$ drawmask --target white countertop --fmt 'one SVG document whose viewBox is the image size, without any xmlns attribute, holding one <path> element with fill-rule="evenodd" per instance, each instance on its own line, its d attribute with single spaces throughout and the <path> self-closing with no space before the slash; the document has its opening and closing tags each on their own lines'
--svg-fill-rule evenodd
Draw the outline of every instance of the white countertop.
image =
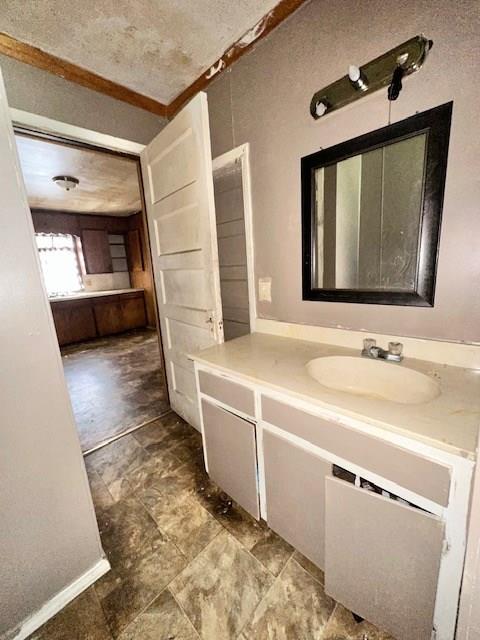
<svg viewBox="0 0 480 640">
<path fill-rule="evenodd" d="M 191 356 L 197 362 L 212 366 L 241 379 L 294 396 L 336 412 L 415 439 L 457 455 L 475 460 L 477 437 L 480 425 L 480 370 L 465 369 L 409 358 L 407 352 L 402 363 L 390 365 L 411 368 L 433 377 L 441 386 L 441 395 L 426 403 L 413 405 L 401 404 L 379 398 L 356 395 L 326 388 L 308 375 L 305 364 L 313 358 L 336 355 L 360 356 L 361 344 L 358 351 L 336 346 L 258 333 L 254 333 L 205 350 Z"/>
<path fill-rule="evenodd" d="M 49 297 L 49 300 L 51 303 L 63 301 L 67 301 L 81 299 L 98 297 L 116 295 L 135 292 L 142 292 L 145 290 L 142 288 L 127 288 L 125 289 L 119 289 L 100 291 L 83 291 L 69 295 L 65 296 L 61 296 Z"/>
</svg>

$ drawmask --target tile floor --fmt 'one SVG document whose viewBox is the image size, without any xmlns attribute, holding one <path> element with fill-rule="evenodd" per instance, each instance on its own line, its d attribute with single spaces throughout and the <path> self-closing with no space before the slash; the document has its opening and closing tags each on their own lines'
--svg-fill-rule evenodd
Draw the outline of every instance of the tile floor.
<svg viewBox="0 0 480 640">
<path fill-rule="evenodd" d="M 322 572 L 275 534 L 263 523 L 258 523 L 234 503 L 210 481 L 204 470 L 200 435 L 175 414 L 171 414 L 87 456 L 86 463 L 104 549 L 113 569 L 33 635 L 31 640 L 221 640 L 393 640 L 366 622 L 357 624 L 350 613 L 324 593 Z"/>
<path fill-rule="evenodd" d="M 62 348 L 62 361 L 83 451 L 87 451 L 105 441 L 164 413 L 169 407 L 161 369 L 161 361 L 157 333 L 151 330 L 142 330 L 81 343 Z"/>
</svg>

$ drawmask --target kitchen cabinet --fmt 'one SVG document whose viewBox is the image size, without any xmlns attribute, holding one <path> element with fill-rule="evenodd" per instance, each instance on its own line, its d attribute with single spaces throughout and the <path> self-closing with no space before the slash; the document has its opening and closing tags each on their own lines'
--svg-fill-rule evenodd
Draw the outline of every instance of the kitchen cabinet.
<svg viewBox="0 0 480 640">
<path fill-rule="evenodd" d="M 104 298 L 94 303 L 94 311 L 98 334 L 100 336 L 106 336 L 146 326 L 146 317 L 143 293 L 139 296 L 136 294 L 126 294 L 114 297 L 116 299 Z"/>
<path fill-rule="evenodd" d="M 145 327 L 147 323 L 143 291 L 133 291 L 125 293 L 65 300 L 59 299 L 51 300 L 51 307 L 59 344 L 61 346 L 94 338 L 111 335 L 134 329 Z"/>
<path fill-rule="evenodd" d="M 95 321 L 92 305 L 87 301 L 72 301 L 52 304 L 53 317 L 59 345 L 63 345 L 93 338 L 97 336 Z"/>
<path fill-rule="evenodd" d="M 110 250 L 108 232 L 103 229 L 82 229 L 81 233 L 82 249 L 87 274 L 109 273 L 113 272 L 112 260 Z"/>
</svg>

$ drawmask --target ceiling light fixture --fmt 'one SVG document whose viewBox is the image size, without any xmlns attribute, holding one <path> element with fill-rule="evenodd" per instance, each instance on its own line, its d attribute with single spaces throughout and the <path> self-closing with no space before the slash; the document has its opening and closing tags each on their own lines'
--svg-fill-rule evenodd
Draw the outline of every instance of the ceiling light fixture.
<svg viewBox="0 0 480 640">
<path fill-rule="evenodd" d="M 67 191 L 74 189 L 79 183 L 78 179 L 72 176 L 64 175 L 60 175 L 52 178 L 53 182 L 59 187 Z"/>
</svg>

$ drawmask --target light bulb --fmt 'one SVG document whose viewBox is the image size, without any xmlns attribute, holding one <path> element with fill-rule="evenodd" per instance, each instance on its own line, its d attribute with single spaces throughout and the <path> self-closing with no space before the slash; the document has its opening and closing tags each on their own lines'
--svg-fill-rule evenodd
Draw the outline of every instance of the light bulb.
<svg viewBox="0 0 480 640">
<path fill-rule="evenodd" d="M 326 112 L 328 108 L 327 104 L 323 101 L 318 101 L 316 104 L 315 109 L 316 115 L 319 117 L 323 116 Z"/>
<path fill-rule="evenodd" d="M 351 81 L 355 83 L 356 81 L 357 83 L 360 78 L 361 74 L 359 67 L 355 65 L 349 65 L 348 72 L 349 77 Z"/>
<path fill-rule="evenodd" d="M 355 65 L 349 65 L 348 72 L 348 76 L 352 85 L 358 90 L 362 92 L 368 90 L 368 85 L 366 77 L 359 67 Z"/>
</svg>

